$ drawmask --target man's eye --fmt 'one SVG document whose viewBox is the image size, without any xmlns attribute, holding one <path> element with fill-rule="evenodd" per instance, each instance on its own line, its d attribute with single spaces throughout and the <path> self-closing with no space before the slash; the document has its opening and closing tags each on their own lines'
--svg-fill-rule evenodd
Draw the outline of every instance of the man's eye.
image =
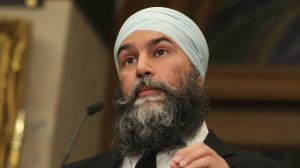
<svg viewBox="0 0 300 168">
<path fill-rule="evenodd" d="M 132 57 L 128 58 L 125 60 L 125 64 L 128 65 L 135 63 L 137 61 L 136 58 L 130 58 Z"/>
<path fill-rule="evenodd" d="M 155 56 L 159 56 L 164 55 L 168 52 L 167 51 L 162 49 L 160 49 L 156 51 Z"/>
</svg>

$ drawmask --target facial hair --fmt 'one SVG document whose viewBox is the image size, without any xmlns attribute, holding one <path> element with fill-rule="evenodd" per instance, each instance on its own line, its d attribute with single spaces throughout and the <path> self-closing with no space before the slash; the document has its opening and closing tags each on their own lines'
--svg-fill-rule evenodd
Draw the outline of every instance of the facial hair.
<svg viewBox="0 0 300 168">
<path fill-rule="evenodd" d="M 194 67 L 188 75 L 177 75 L 181 73 L 175 72 L 176 80 L 179 85 L 179 89 L 171 86 L 163 81 L 153 79 L 148 76 L 146 76 L 139 78 L 127 96 L 122 95 L 121 86 L 116 87 L 114 104 L 116 117 L 115 115 L 113 126 L 113 143 L 114 149 L 119 157 L 131 157 L 144 154 L 154 150 L 159 151 L 167 151 L 185 146 L 185 142 L 193 139 L 201 127 L 207 116 L 209 105 L 208 100 L 204 93 L 204 90 L 199 83 L 197 79 L 200 76 L 198 72 Z M 160 94 L 156 94 L 139 98 L 138 99 L 136 89 L 143 85 L 146 85 L 160 90 L 166 95 Z"/>
</svg>

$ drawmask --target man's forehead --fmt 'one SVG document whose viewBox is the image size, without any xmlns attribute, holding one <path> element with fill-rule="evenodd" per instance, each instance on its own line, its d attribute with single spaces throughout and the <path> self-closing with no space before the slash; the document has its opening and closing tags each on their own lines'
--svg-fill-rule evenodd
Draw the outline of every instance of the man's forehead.
<svg viewBox="0 0 300 168">
<path fill-rule="evenodd" d="M 171 43 L 176 43 L 171 37 L 163 33 L 155 31 L 147 30 L 137 30 L 133 32 L 126 37 L 121 44 L 121 45 L 125 44 L 129 44 L 133 42 L 132 41 L 139 38 L 143 40 L 148 44 L 146 45 L 150 45 L 154 43 L 154 44 L 161 41 L 165 41 Z"/>
</svg>

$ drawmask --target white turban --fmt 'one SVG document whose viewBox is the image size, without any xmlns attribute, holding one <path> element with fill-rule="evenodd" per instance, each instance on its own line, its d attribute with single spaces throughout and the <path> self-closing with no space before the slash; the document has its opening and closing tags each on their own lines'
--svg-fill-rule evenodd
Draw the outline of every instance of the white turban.
<svg viewBox="0 0 300 168">
<path fill-rule="evenodd" d="M 196 24 L 189 18 L 183 14 L 177 11 L 168 8 L 160 7 L 151 7 L 139 11 L 128 18 L 121 28 L 115 43 L 114 50 L 114 59 L 118 74 L 119 73 L 118 58 L 117 52 L 121 44 L 125 38 L 133 32 L 137 30 L 149 30 L 163 33 L 167 35 L 173 39 L 182 49 L 199 72 L 204 82 L 205 74 L 207 69 L 209 54 L 208 47 L 205 39 L 202 33 Z"/>
</svg>

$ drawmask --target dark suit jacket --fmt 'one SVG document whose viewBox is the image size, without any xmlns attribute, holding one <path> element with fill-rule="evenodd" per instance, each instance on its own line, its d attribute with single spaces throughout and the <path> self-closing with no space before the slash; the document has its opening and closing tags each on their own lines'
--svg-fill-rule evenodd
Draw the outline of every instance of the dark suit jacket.
<svg viewBox="0 0 300 168">
<path fill-rule="evenodd" d="M 204 142 L 213 149 L 221 156 L 223 157 L 231 168 L 281 168 L 288 167 L 283 164 L 274 160 L 261 156 L 248 153 L 242 150 L 229 145 L 224 142 L 215 135 L 213 131 L 210 131 Z M 109 151 L 99 154 L 94 157 L 79 161 L 65 166 L 65 168 L 118 168 L 121 163 L 122 163 L 122 159 L 116 159 L 112 156 L 114 155 L 113 151 Z"/>
</svg>

